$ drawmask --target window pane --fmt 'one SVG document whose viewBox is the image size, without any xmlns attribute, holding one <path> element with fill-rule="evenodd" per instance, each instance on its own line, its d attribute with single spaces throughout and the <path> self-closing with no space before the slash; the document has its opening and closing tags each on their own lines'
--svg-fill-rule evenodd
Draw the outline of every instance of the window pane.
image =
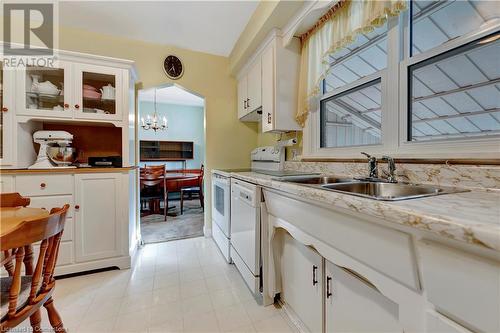
<svg viewBox="0 0 500 333">
<path fill-rule="evenodd" d="M 320 115 L 321 121 L 321 148 L 353 146 L 373 144 L 379 144 L 381 140 L 381 80 L 379 79 L 356 88 L 324 100 L 321 103 Z"/>
<path fill-rule="evenodd" d="M 330 56 L 330 63 L 331 67 L 329 72 L 324 81 L 324 92 L 326 93 L 384 69 L 387 65 L 387 45 L 386 40 L 387 26 L 385 25 L 376 29 L 369 33 L 364 34 L 360 34 L 354 43 Z"/>
<path fill-rule="evenodd" d="M 414 1 L 412 3 L 412 54 L 414 55 L 428 50 L 438 46 L 452 39 L 466 34 L 475 31 L 487 22 L 500 18 L 500 6 L 496 0 L 467 0 L 451 1 L 441 0 L 437 1 L 421 0 Z"/>
<path fill-rule="evenodd" d="M 458 138 L 477 136 L 500 135 L 500 57 L 500 32 L 483 39 L 422 62 L 409 68 L 409 79 L 411 99 L 409 106 L 410 122 L 409 141 L 415 141 Z"/>
</svg>

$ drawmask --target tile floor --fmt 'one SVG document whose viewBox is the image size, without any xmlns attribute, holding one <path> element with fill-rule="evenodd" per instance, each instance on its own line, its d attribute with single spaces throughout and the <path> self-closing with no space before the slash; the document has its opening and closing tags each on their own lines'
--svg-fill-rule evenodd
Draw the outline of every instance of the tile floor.
<svg viewBox="0 0 500 333">
<path fill-rule="evenodd" d="M 204 332 L 296 332 L 281 310 L 273 306 L 264 307 L 257 305 L 235 267 L 226 263 L 223 259 L 212 239 L 200 237 L 183 240 L 146 245 L 139 251 L 133 268 L 128 270 L 118 270 L 58 280 L 54 297 L 55 303 L 69 332 Z M 45 310 L 42 310 L 44 327 L 49 327 Z M 23 332 L 23 326 L 30 326 L 27 321 L 20 327 L 16 328 L 16 332 Z"/>
</svg>

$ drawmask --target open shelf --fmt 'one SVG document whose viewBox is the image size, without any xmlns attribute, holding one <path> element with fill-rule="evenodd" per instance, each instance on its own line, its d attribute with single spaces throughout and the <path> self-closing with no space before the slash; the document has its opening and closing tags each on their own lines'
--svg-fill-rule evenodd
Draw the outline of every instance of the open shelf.
<svg viewBox="0 0 500 333">
<path fill-rule="evenodd" d="M 140 142 L 140 161 L 183 161 L 195 158 L 194 157 L 194 143 L 189 141 L 153 141 L 145 140 Z"/>
</svg>

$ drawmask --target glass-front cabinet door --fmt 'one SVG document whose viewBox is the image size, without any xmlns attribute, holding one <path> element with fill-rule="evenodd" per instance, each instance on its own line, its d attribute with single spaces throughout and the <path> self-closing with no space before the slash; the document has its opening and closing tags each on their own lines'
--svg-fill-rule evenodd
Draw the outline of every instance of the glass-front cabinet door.
<svg viewBox="0 0 500 333">
<path fill-rule="evenodd" d="M 14 144 L 13 129 L 14 131 L 14 112 L 12 91 L 13 91 L 14 74 L 13 70 L 6 70 L 2 61 L 0 61 L 0 165 L 10 165 L 13 161 L 12 157 Z"/>
<path fill-rule="evenodd" d="M 76 83 L 75 88 L 75 118 L 80 118 L 102 120 L 122 120 L 122 70 L 120 69 L 94 65 L 78 64 L 75 68 Z"/>
<path fill-rule="evenodd" d="M 70 98 L 71 94 L 71 64 L 61 61 L 57 61 L 53 67 L 26 66 L 26 68 L 19 70 L 16 90 L 18 106 L 17 113 L 21 115 L 27 115 L 35 117 L 44 117 L 67 118 L 72 117 L 72 107 Z"/>
</svg>

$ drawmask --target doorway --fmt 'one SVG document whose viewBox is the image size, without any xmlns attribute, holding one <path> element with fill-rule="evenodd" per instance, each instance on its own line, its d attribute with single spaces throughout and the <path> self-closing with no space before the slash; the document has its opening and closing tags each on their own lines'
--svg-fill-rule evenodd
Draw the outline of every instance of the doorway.
<svg viewBox="0 0 500 333">
<path fill-rule="evenodd" d="M 138 124 L 137 133 L 139 166 L 140 168 L 139 187 L 140 233 L 143 243 L 154 243 L 203 236 L 204 226 L 204 192 L 203 187 L 205 158 L 205 102 L 203 97 L 175 84 L 169 84 L 138 91 Z"/>
</svg>

